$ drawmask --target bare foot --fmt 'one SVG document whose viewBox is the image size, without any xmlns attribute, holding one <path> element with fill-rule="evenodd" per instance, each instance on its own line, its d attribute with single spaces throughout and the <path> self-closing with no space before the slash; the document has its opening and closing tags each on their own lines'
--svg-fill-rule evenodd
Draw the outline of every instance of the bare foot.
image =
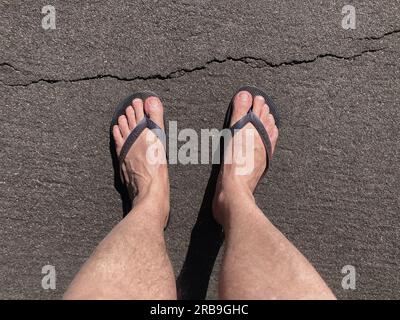
<svg viewBox="0 0 400 320">
<path fill-rule="evenodd" d="M 213 202 L 213 211 L 215 219 L 221 224 L 226 218 L 222 214 L 232 210 L 224 210 L 232 203 L 229 198 L 231 194 L 236 194 L 238 190 L 251 196 L 266 167 L 267 159 L 267 154 L 260 135 L 250 122 L 246 126 L 236 133 L 229 143 L 227 149 L 232 153 L 226 152 L 225 155 L 226 160 L 227 154 L 231 154 L 230 163 L 225 163 L 221 168 L 219 175 Z M 252 95 L 246 91 L 241 91 L 235 96 L 231 121 L 231 126 L 247 114 L 253 104 L 253 112 L 259 117 L 267 132 L 271 143 L 272 153 L 274 152 L 278 136 L 278 129 L 275 124 L 275 120 L 272 114 L 269 113 L 269 108 L 262 96 L 258 96 L 254 97 L 254 102 Z M 238 143 L 246 144 L 246 131 L 253 131 L 248 133 L 250 137 L 254 137 L 251 145 L 252 149 L 249 155 L 245 154 L 245 156 L 252 156 L 252 167 L 248 174 L 238 174 L 239 170 L 242 165 L 238 159 L 242 156 L 241 152 L 247 148 L 240 149 L 236 147 Z"/>
<path fill-rule="evenodd" d="M 125 158 L 122 166 L 122 170 L 124 177 L 124 181 L 130 191 L 135 204 L 141 202 L 146 201 L 155 208 L 152 210 L 157 217 L 155 217 L 164 223 L 169 211 L 169 183 L 165 152 L 163 145 L 150 130 L 146 128 L 140 135 L 134 143 Z M 144 102 L 140 99 L 134 99 L 131 105 L 125 111 L 126 115 L 123 115 L 118 118 L 118 125 L 114 125 L 113 130 L 113 135 L 115 142 L 117 155 L 119 156 L 122 147 L 131 132 L 144 117 L 145 113 L 161 128 L 164 129 L 163 112 L 163 106 L 160 100 L 156 97 L 149 97 Z M 147 152 L 149 148 L 156 148 L 164 161 L 150 161 Z M 154 207 L 159 205 L 159 208 Z"/>
</svg>

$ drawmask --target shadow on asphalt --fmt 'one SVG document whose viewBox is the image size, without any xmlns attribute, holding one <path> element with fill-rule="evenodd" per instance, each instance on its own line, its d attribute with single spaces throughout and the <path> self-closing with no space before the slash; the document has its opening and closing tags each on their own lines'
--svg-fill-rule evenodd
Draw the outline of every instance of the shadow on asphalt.
<svg viewBox="0 0 400 320">
<path fill-rule="evenodd" d="M 186 257 L 181 271 L 178 277 L 177 282 L 178 299 L 185 300 L 205 299 L 207 292 L 210 276 L 217 256 L 224 239 L 223 234 L 222 227 L 214 220 L 212 212 L 212 202 L 214 194 L 220 166 L 219 164 L 214 164 L 212 168 L 198 216 L 195 224 L 192 230 L 191 237 Z"/>
</svg>

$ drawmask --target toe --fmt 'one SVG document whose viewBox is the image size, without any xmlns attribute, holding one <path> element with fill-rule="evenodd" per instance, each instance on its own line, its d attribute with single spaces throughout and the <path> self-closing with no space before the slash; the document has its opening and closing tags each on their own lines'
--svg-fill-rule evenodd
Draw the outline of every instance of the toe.
<svg viewBox="0 0 400 320">
<path fill-rule="evenodd" d="M 269 135 L 271 143 L 272 149 L 272 153 L 274 153 L 278 137 L 279 133 L 278 127 L 274 126 L 271 133 Z"/>
<path fill-rule="evenodd" d="M 135 114 L 134 110 L 132 106 L 129 106 L 125 111 L 128 122 L 128 123 L 130 130 L 133 130 L 135 128 L 136 124 Z"/>
<path fill-rule="evenodd" d="M 276 127 L 274 118 L 272 114 L 268 113 L 262 113 L 261 119 L 267 132 L 269 138 L 271 143 L 272 151 L 273 153 L 274 151 L 278 136 L 278 128 Z"/>
<path fill-rule="evenodd" d="M 270 110 L 267 104 L 263 104 L 265 105 L 263 106 L 261 111 L 260 118 L 263 119 L 267 117 L 270 111 Z"/>
<path fill-rule="evenodd" d="M 265 104 L 265 99 L 261 96 L 257 96 L 254 98 L 253 107 L 253 111 L 256 116 L 261 117 L 261 115 L 263 108 Z"/>
<path fill-rule="evenodd" d="M 145 102 L 145 112 L 150 118 L 152 120 L 161 128 L 164 128 L 163 113 L 163 106 L 159 98 L 155 97 L 149 97 Z"/>
<path fill-rule="evenodd" d="M 232 125 L 242 118 L 242 117 L 246 115 L 252 104 L 252 95 L 247 91 L 240 91 L 235 97 L 234 99 L 234 103 L 231 121 L 231 125 Z"/>
<path fill-rule="evenodd" d="M 140 99 L 137 98 L 132 101 L 132 105 L 134 110 L 136 120 L 136 124 L 137 123 L 143 119 L 144 117 L 143 101 Z"/>
<path fill-rule="evenodd" d="M 123 144 L 123 138 L 120 130 L 118 125 L 114 125 L 113 128 L 113 135 L 117 151 L 118 155 L 119 154 L 119 150 L 120 151 Z"/>
<path fill-rule="evenodd" d="M 269 113 L 266 117 L 266 125 L 265 123 L 267 130 L 271 131 L 269 130 L 272 130 L 275 126 L 275 121 L 273 115 Z"/>
<path fill-rule="evenodd" d="M 272 139 L 272 135 L 274 134 L 276 126 L 275 125 L 274 116 L 273 118 L 272 114 L 267 114 L 262 121 L 265 127 L 267 132 L 270 139 L 271 141 Z"/>
<path fill-rule="evenodd" d="M 126 116 L 122 115 L 118 118 L 118 125 L 124 139 L 129 135 L 130 131 L 128 123 Z"/>
</svg>

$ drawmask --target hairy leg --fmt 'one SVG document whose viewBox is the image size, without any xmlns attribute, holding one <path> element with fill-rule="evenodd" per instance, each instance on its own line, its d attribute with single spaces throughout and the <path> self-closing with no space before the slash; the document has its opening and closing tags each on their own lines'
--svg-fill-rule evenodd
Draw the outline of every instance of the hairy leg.
<svg viewBox="0 0 400 320">
<path fill-rule="evenodd" d="M 126 157 L 123 168 L 124 180 L 134 188 L 137 193 L 132 211 L 115 227 L 99 245 L 72 282 L 64 297 L 66 299 L 176 299 L 176 291 L 174 273 L 167 253 L 164 239 L 163 230 L 169 210 L 169 192 L 168 171 L 165 163 L 149 163 L 146 158 L 146 151 L 149 145 L 145 134 L 154 134 L 146 129 L 134 144 Z M 163 127 L 163 107 L 158 98 L 152 97 L 143 102 L 139 99 L 135 99 L 126 111 L 126 116 L 121 116 L 117 125 L 112 129 L 118 154 L 129 134 L 143 117 L 145 112 L 161 127 Z M 159 150 L 163 148 L 160 143 Z"/>
<path fill-rule="evenodd" d="M 307 260 L 283 234 L 273 226 L 256 204 L 253 196 L 253 192 L 264 170 L 266 163 L 265 151 L 260 137 L 252 125 L 250 123 L 234 136 L 232 144 L 239 134 L 244 134 L 246 130 L 254 130 L 254 168 L 249 175 L 238 175 L 236 170 L 238 165 L 235 161 L 235 148 L 233 148 L 232 163 L 223 165 L 219 178 L 213 205 L 214 216 L 223 227 L 226 237 L 226 243 L 222 268 L 220 277 L 219 290 L 221 299 L 334 299 L 333 294 L 316 271 Z M 232 119 L 233 124 L 247 113 L 253 103 L 253 110 L 259 117 L 263 123 L 268 133 L 274 151 L 278 135 L 274 120 L 263 98 L 258 96 L 253 99 L 248 92 L 240 92 L 235 98 Z"/>
</svg>

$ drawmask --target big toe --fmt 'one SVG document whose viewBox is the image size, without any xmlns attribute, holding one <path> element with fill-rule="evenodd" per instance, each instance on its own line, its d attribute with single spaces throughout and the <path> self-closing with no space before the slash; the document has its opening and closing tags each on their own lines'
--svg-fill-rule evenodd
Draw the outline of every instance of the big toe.
<svg viewBox="0 0 400 320">
<path fill-rule="evenodd" d="M 150 97 L 146 99 L 144 109 L 145 109 L 145 113 L 150 117 L 150 119 L 154 121 L 159 127 L 164 129 L 163 112 L 163 106 L 159 98 L 155 97 Z"/>
<path fill-rule="evenodd" d="M 231 121 L 231 125 L 232 125 L 242 118 L 242 117 L 246 115 L 252 105 L 252 95 L 247 91 L 241 91 L 235 96 L 234 100 L 232 116 Z"/>
</svg>

